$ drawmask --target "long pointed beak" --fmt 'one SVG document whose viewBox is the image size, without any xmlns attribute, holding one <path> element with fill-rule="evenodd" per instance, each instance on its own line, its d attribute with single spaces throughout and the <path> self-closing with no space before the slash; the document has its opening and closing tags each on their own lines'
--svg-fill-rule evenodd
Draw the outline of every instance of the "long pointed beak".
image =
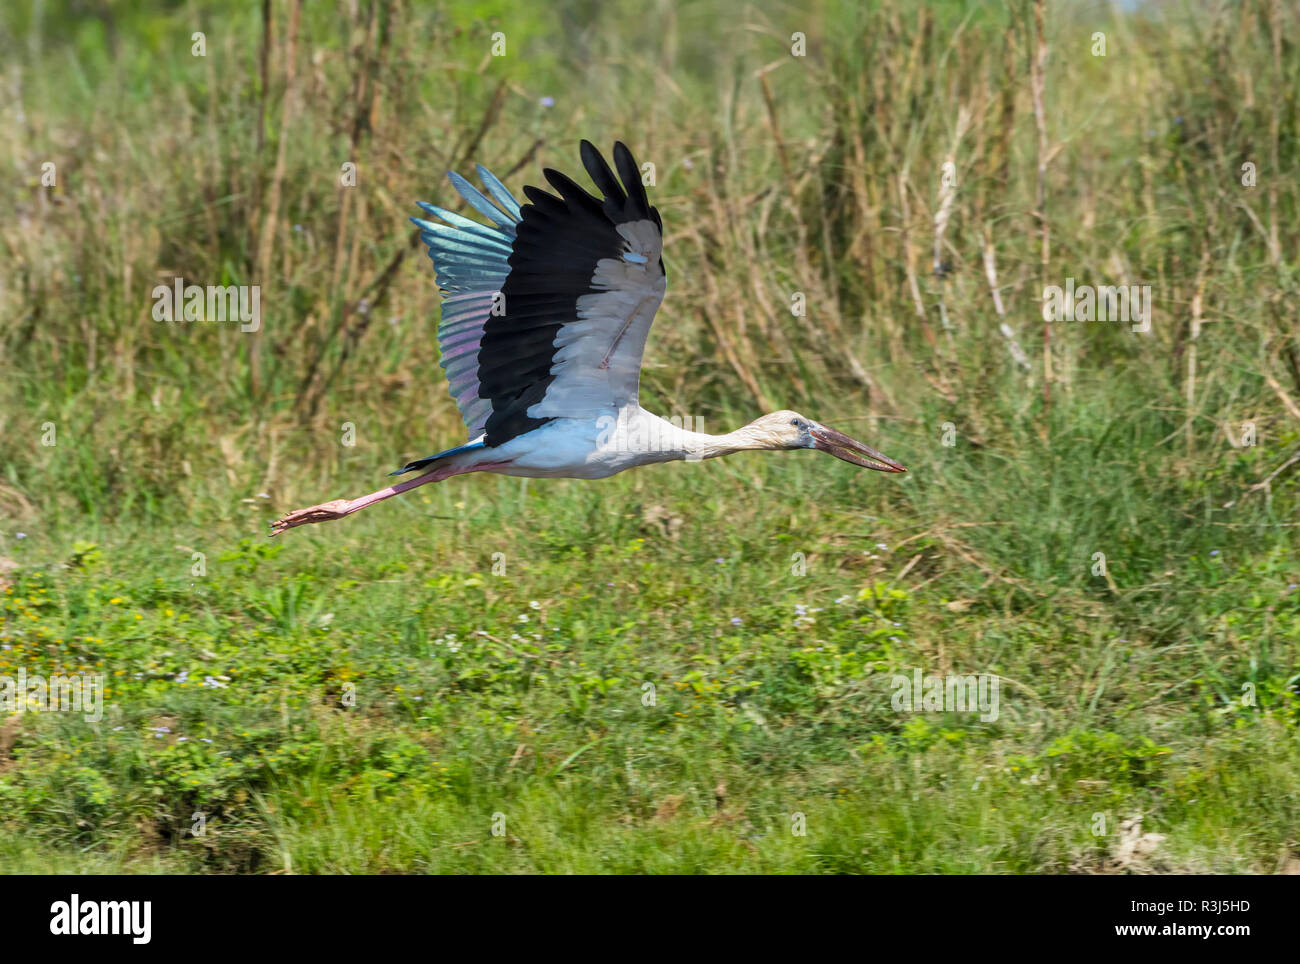
<svg viewBox="0 0 1300 964">
<path fill-rule="evenodd" d="M 830 453 L 840 459 L 859 466 L 874 470 L 895 473 L 907 472 L 905 467 L 872 448 L 842 433 L 819 425 L 811 431 L 817 449 Z"/>
</svg>

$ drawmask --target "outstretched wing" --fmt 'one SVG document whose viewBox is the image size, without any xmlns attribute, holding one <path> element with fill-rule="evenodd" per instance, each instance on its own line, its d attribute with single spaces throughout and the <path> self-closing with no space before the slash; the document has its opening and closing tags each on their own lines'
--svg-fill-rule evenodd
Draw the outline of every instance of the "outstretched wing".
<svg viewBox="0 0 1300 964">
<path fill-rule="evenodd" d="M 478 359 L 484 328 L 510 269 L 508 262 L 520 215 L 520 205 L 499 180 L 480 164 L 476 170 L 491 200 L 462 177 L 448 171 L 453 186 L 470 205 L 494 223 L 490 227 L 430 204 L 419 202 L 421 208 L 447 223 L 441 224 L 412 217 L 435 265 L 438 286 L 443 293 L 438 337 L 442 367 L 447 374 L 450 392 L 458 405 L 472 441 L 483 436 L 492 408 L 491 398 L 479 394 Z"/>
<path fill-rule="evenodd" d="M 504 188 L 481 167 L 479 173 L 500 210 L 462 179 L 452 176 L 458 191 L 496 226 L 488 227 L 428 205 L 421 205 L 452 227 L 415 219 L 429 247 L 445 297 L 438 337 L 449 382 L 473 440 L 481 433 L 492 448 L 558 417 L 598 417 L 637 401 L 641 360 L 648 331 L 666 289 L 662 257 L 662 224 L 658 211 L 649 206 L 636 162 L 624 144 L 615 144 L 614 161 L 622 184 L 593 145 L 583 140 L 580 156 L 601 197 L 590 195 L 564 174 L 548 169 L 543 173 L 557 195 L 526 186 L 527 203 L 521 210 Z"/>
</svg>

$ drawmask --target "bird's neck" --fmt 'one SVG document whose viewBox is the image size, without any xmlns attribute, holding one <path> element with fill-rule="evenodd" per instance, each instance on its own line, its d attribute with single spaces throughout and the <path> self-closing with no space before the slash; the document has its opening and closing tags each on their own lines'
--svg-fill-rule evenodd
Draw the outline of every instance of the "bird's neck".
<svg viewBox="0 0 1300 964">
<path fill-rule="evenodd" d="M 700 460 L 724 456 L 742 451 L 764 449 L 770 447 L 746 426 L 721 435 L 683 431 L 681 435 L 681 446 L 684 458 L 689 461 Z"/>
<path fill-rule="evenodd" d="M 686 428 L 675 419 L 671 421 L 638 408 L 621 412 L 616 424 L 605 427 L 605 434 L 597 443 L 602 447 L 641 454 L 640 462 L 658 462 L 676 460 L 695 461 L 723 456 L 741 451 L 773 447 L 752 424 L 721 435 L 714 435 Z"/>
</svg>

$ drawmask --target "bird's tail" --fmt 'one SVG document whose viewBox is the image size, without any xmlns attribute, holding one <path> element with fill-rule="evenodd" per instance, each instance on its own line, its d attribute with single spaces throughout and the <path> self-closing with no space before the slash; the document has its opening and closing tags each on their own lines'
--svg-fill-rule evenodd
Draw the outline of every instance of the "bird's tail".
<svg viewBox="0 0 1300 964">
<path fill-rule="evenodd" d="M 485 443 L 482 438 L 473 442 L 444 451 L 428 457 L 410 462 L 404 466 L 390 473 L 391 477 L 426 468 L 441 460 L 455 455 L 485 447 Z"/>
</svg>

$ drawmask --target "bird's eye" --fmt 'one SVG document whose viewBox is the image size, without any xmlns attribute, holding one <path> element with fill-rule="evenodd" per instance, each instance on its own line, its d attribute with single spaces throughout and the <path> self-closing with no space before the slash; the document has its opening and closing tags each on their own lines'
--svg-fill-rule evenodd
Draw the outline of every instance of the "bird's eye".
<svg viewBox="0 0 1300 964">
<path fill-rule="evenodd" d="M 791 424 L 797 428 L 804 429 L 808 426 L 801 420 L 796 418 L 791 420 Z"/>
</svg>

